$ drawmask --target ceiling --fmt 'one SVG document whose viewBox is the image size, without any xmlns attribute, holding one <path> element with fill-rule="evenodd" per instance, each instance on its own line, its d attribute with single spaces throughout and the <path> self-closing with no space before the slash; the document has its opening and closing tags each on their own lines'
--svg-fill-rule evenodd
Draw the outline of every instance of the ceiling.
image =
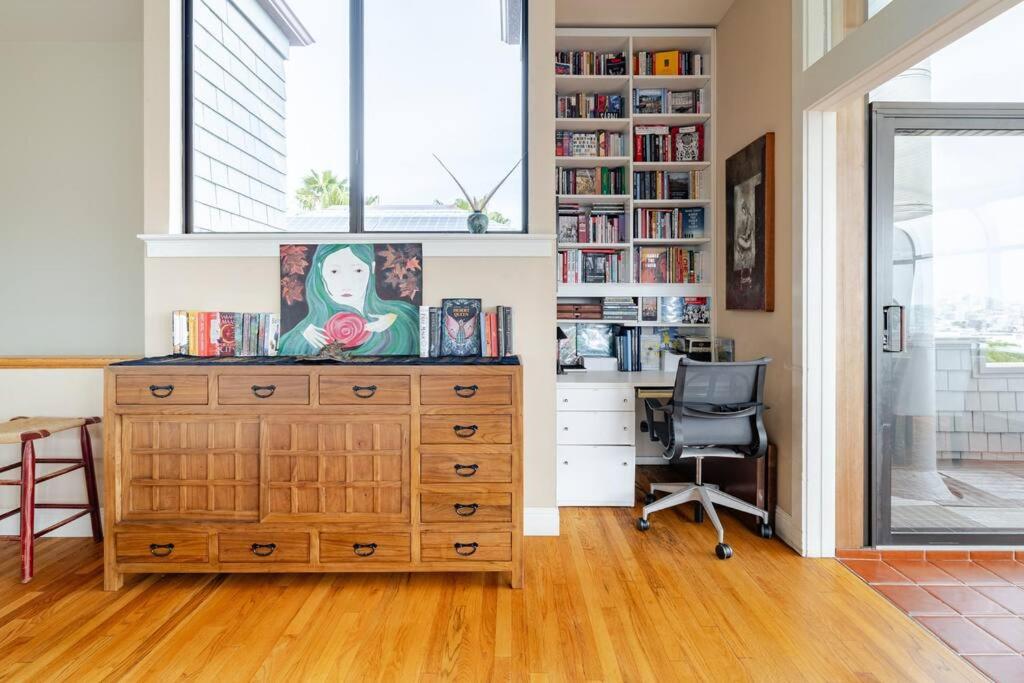
<svg viewBox="0 0 1024 683">
<path fill-rule="evenodd" d="M 717 26 L 735 0 L 556 0 L 556 23 L 560 26 L 604 26 L 609 27 L 632 26 Z"/>
</svg>

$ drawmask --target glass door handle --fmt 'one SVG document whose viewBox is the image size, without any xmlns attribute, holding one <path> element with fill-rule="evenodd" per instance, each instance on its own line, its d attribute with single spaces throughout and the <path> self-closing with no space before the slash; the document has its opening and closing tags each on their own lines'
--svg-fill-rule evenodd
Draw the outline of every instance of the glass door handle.
<svg viewBox="0 0 1024 683">
<path fill-rule="evenodd" d="M 896 353 L 905 351 L 906 345 L 906 324 L 905 307 L 901 305 L 888 305 L 883 307 L 883 329 L 882 348 L 883 352 Z"/>
</svg>

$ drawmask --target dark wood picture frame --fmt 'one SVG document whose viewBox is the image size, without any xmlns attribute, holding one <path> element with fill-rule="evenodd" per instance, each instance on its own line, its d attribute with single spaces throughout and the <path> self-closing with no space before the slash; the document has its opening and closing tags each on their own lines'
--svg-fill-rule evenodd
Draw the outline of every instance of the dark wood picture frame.
<svg viewBox="0 0 1024 683">
<path fill-rule="evenodd" d="M 725 168 L 726 220 L 725 254 L 726 258 L 726 310 L 774 311 L 775 276 L 774 269 L 775 208 L 774 147 L 774 132 L 768 132 L 727 159 Z"/>
</svg>

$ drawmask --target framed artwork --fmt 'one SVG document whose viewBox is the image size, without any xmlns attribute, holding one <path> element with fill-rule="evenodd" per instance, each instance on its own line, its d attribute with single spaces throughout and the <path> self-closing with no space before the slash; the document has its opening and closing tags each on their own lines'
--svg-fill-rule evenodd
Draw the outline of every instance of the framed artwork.
<svg viewBox="0 0 1024 683">
<path fill-rule="evenodd" d="M 727 159 L 725 168 L 726 180 L 726 309 L 737 310 L 774 311 L 774 133 L 769 132 Z"/>
<path fill-rule="evenodd" d="M 419 307 L 422 301 L 423 263 L 421 244 L 390 243 L 386 244 L 355 243 L 351 244 L 308 244 L 280 245 L 281 336 L 279 355 L 316 355 L 326 344 L 334 344 L 354 355 L 415 355 L 419 353 Z"/>
</svg>

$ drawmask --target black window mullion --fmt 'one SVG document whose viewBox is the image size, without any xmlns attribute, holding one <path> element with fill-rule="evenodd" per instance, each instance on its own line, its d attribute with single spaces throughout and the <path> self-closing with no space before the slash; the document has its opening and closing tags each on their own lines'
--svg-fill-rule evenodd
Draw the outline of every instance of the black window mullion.
<svg viewBox="0 0 1024 683">
<path fill-rule="evenodd" d="M 350 67 L 349 71 L 350 89 L 349 111 L 350 119 L 350 179 L 349 183 L 350 205 L 350 232 L 364 232 L 364 62 L 363 55 L 364 19 L 363 0 L 351 0 L 350 9 Z"/>
</svg>

